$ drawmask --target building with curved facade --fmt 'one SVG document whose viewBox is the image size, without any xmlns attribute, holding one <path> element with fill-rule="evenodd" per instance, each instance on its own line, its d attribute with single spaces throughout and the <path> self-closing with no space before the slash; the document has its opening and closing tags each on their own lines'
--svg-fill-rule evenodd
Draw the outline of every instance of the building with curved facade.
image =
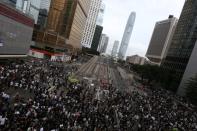
<svg viewBox="0 0 197 131">
<path fill-rule="evenodd" d="M 132 32 L 133 29 L 136 16 L 136 13 L 135 12 L 131 12 L 131 13 L 128 20 L 124 33 L 121 43 L 120 50 L 119 48 L 119 53 L 118 55 L 119 59 L 124 59 L 126 54 L 127 49 L 129 44 Z"/>
</svg>

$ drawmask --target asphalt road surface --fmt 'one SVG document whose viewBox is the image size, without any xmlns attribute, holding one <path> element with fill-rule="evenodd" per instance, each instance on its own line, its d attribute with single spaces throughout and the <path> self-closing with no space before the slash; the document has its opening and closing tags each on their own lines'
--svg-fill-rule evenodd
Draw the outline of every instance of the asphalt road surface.
<svg viewBox="0 0 197 131">
<path fill-rule="evenodd" d="M 96 79 L 100 86 L 102 86 L 103 83 L 110 84 L 114 87 L 120 91 L 124 91 L 126 87 L 126 85 L 118 70 L 117 71 L 117 67 L 110 58 L 105 57 L 101 56 L 94 56 L 86 63 L 82 65 L 76 74 L 81 77 L 87 77 L 92 79 Z"/>
</svg>

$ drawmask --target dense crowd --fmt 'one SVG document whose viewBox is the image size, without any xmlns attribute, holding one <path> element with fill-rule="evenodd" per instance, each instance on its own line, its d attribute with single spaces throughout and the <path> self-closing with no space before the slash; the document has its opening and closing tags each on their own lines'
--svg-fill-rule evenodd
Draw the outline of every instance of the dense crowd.
<svg viewBox="0 0 197 131">
<path fill-rule="evenodd" d="M 63 131 L 92 131 L 97 130 L 108 131 L 116 130 L 127 131 L 157 131 L 174 130 L 193 131 L 197 130 L 197 113 L 193 108 L 189 108 L 185 105 L 175 101 L 175 97 L 170 93 L 163 90 L 154 90 L 146 95 L 139 94 L 137 91 L 130 93 L 120 92 L 111 87 L 105 98 L 100 100 L 96 99 L 98 94 L 102 98 L 104 93 L 96 88 L 83 81 L 80 83 L 70 83 L 68 80 L 69 73 L 76 69 L 72 67 L 66 67 L 61 64 L 52 63 L 47 61 L 33 60 L 22 64 L 13 64 L 0 67 L 0 113 L 0 130 L 3 131 Z M 19 93 L 14 96 L 5 91 L 9 89 L 29 91 L 35 97 L 26 99 L 22 99 L 24 94 Z"/>
</svg>

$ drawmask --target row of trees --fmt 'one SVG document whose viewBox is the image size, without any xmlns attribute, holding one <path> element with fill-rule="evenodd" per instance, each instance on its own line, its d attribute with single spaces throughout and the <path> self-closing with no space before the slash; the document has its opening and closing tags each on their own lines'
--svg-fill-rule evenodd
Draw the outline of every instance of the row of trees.
<svg viewBox="0 0 197 131">
<path fill-rule="evenodd" d="M 146 79 L 148 84 L 153 83 L 159 83 L 162 87 L 166 87 L 165 88 L 174 92 L 176 92 L 178 85 L 180 81 L 180 77 L 174 72 L 176 71 L 172 71 L 166 70 L 161 67 L 154 65 L 133 65 L 132 64 L 131 69 L 140 75 L 142 81 L 143 83 Z"/>
<path fill-rule="evenodd" d="M 180 76 L 174 71 L 167 70 L 161 67 L 154 65 L 134 65 L 130 66 L 130 69 L 137 73 L 141 78 L 141 80 L 144 84 L 145 82 L 148 84 L 155 83 L 159 84 L 166 89 L 175 92 L 177 91 L 179 84 L 181 80 L 181 76 Z M 197 75 L 196 76 L 196 77 L 189 80 L 188 79 L 188 83 L 186 83 L 187 93 L 187 97 L 195 104 L 197 104 Z"/>
</svg>

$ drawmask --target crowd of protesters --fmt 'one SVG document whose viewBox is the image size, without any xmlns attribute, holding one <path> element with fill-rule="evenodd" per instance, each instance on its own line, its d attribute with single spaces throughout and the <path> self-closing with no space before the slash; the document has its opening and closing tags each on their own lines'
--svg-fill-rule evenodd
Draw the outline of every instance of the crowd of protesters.
<svg viewBox="0 0 197 131">
<path fill-rule="evenodd" d="M 111 87 L 105 99 L 98 100 L 95 94 L 98 94 L 97 87 L 92 87 L 82 81 L 77 84 L 70 83 L 68 80 L 69 73 L 76 69 L 72 67 L 66 67 L 60 64 L 57 64 L 46 61 L 37 60 L 33 60 L 23 63 L 25 64 L 12 64 L 0 67 L 0 126 L 0 131 L 92 131 L 96 130 L 107 131 L 117 130 L 126 131 L 169 131 L 167 130 L 193 131 L 197 130 L 197 112 L 192 108 L 188 108 L 188 106 L 177 102 L 172 94 L 163 90 L 154 90 L 146 95 L 139 94 L 136 90 L 130 93 L 116 91 L 116 89 Z M 5 92 L 8 89 L 29 91 L 35 97 L 24 100 L 22 98 L 24 94 L 17 94 L 14 96 Z M 102 90 L 99 95 L 103 96 Z"/>
</svg>

